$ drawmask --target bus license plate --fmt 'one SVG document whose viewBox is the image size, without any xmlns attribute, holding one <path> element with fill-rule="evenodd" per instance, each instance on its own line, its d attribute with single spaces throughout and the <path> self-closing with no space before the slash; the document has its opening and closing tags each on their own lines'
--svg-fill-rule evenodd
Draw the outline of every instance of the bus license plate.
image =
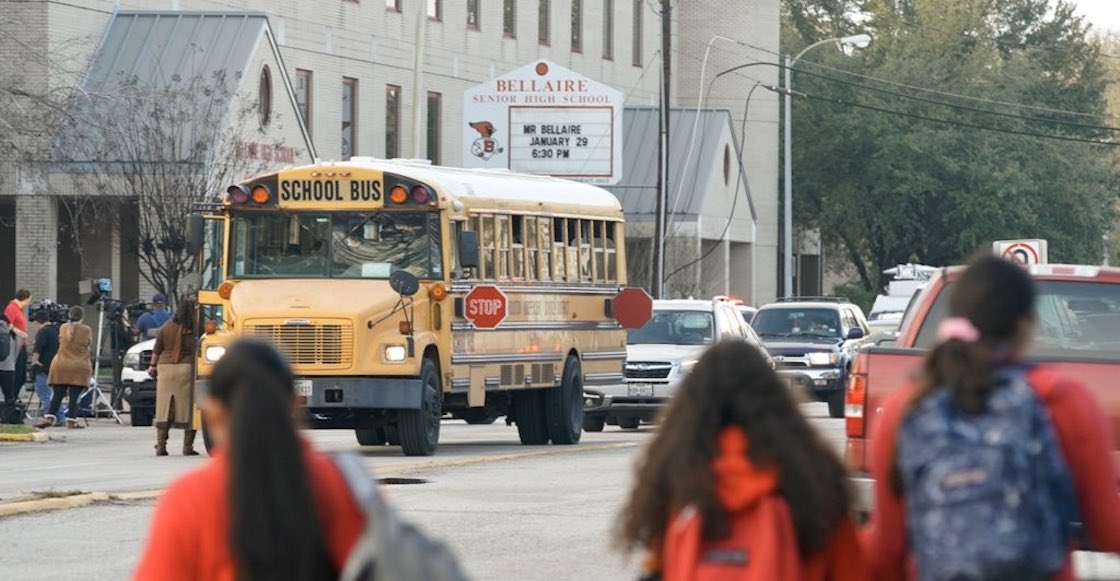
<svg viewBox="0 0 1120 581">
<path fill-rule="evenodd" d="M 652 397 L 654 393 L 654 386 L 651 384 L 637 384 L 628 384 L 628 395 L 632 397 Z"/>
<path fill-rule="evenodd" d="M 313 381 L 309 379 L 298 379 L 294 381 L 296 395 L 299 396 L 311 398 L 313 391 Z"/>
</svg>

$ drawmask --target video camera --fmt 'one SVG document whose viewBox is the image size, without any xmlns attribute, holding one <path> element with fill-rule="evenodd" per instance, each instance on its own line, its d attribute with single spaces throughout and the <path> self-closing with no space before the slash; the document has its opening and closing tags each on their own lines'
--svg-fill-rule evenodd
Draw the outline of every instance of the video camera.
<svg viewBox="0 0 1120 581">
<path fill-rule="evenodd" d="M 48 300 L 43 300 L 39 305 L 32 310 L 32 312 L 45 311 L 47 314 L 49 324 L 59 324 L 67 322 L 70 306 L 56 303 Z"/>
</svg>

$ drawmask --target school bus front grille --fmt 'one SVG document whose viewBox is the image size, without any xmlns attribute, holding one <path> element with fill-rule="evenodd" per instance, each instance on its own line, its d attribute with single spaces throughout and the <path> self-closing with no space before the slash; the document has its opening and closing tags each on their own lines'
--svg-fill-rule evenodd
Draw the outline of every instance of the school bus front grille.
<svg viewBox="0 0 1120 581">
<path fill-rule="evenodd" d="M 294 365 L 321 365 L 342 366 L 351 364 L 353 348 L 353 335 L 352 326 L 348 324 L 325 324 L 303 325 L 268 324 L 248 325 L 248 335 L 270 342 Z"/>
</svg>

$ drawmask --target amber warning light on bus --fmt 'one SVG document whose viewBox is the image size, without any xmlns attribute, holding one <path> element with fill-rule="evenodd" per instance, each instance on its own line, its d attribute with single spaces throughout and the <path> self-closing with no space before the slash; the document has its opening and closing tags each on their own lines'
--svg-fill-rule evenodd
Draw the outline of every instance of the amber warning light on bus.
<svg viewBox="0 0 1120 581">
<path fill-rule="evenodd" d="M 611 309 L 613 317 L 623 328 L 630 329 L 642 328 L 652 317 L 653 307 L 652 297 L 644 289 L 636 287 L 627 287 L 618 293 L 611 303 Z"/>
</svg>

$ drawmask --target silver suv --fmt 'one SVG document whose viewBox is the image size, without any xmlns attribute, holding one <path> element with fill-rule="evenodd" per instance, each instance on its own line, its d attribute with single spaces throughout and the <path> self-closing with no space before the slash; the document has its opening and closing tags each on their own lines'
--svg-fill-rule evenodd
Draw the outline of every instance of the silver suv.
<svg viewBox="0 0 1120 581">
<path fill-rule="evenodd" d="M 625 366 L 625 383 L 620 386 L 585 391 L 584 430 L 601 431 L 607 423 L 629 429 L 637 428 L 642 421 L 652 421 L 708 345 L 725 338 L 735 338 L 750 342 L 762 350 L 761 343 L 737 311 L 733 302 L 719 297 L 713 300 L 654 300 L 652 318 L 644 327 L 628 331 L 627 360 Z"/>
</svg>

